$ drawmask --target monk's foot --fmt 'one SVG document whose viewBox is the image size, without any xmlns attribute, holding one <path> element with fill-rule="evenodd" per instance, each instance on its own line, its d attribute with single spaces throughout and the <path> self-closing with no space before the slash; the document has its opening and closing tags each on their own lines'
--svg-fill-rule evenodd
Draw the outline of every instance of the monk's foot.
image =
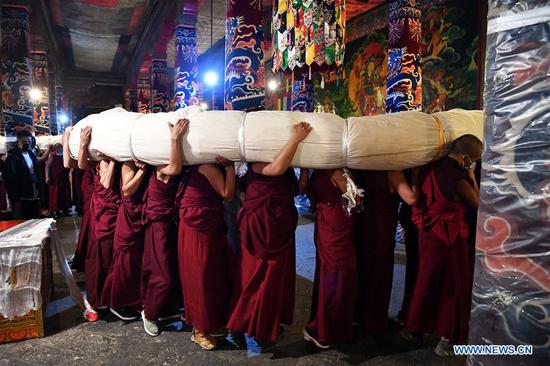
<svg viewBox="0 0 550 366">
<path fill-rule="evenodd" d="M 130 321 L 137 320 L 139 316 L 139 314 L 134 310 L 129 308 L 125 308 L 117 309 L 110 308 L 110 312 L 116 316 L 123 321 Z"/>
<path fill-rule="evenodd" d="M 153 321 L 146 319 L 144 311 L 142 311 L 141 314 L 143 322 L 144 329 L 146 333 L 150 336 L 154 337 L 159 335 L 160 334 L 158 326 L 156 321 Z"/>
<path fill-rule="evenodd" d="M 211 335 L 202 333 L 194 329 L 191 336 L 191 341 L 197 344 L 204 350 L 208 351 L 216 349 L 217 345 L 215 340 Z"/>
<path fill-rule="evenodd" d="M 434 351 L 436 355 L 440 356 L 441 357 L 450 357 L 455 356 L 452 345 L 451 345 L 449 340 L 443 337 L 442 336 Z"/>
<path fill-rule="evenodd" d="M 246 342 L 245 344 L 244 334 L 240 332 L 234 331 L 229 330 L 228 333 L 225 338 L 227 342 L 233 346 L 238 349 L 244 349 Z"/>
<path fill-rule="evenodd" d="M 99 320 L 99 316 L 98 312 L 90 308 L 91 309 L 86 309 L 83 314 L 84 318 L 89 322 L 97 322 L 95 321 Z"/>
<path fill-rule="evenodd" d="M 328 344 L 323 343 L 317 339 L 317 337 L 315 333 L 306 327 L 306 328 L 303 329 L 303 333 L 304 339 L 308 342 L 313 344 L 317 347 L 321 349 L 326 349 L 330 348 L 330 345 Z"/>
<path fill-rule="evenodd" d="M 260 355 L 262 351 L 262 347 L 260 343 L 253 337 L 249 336 L 245 334 L 245 338 L 247 349 L 247 357 L 250 358 L 256 357 Z"/>
</svg>

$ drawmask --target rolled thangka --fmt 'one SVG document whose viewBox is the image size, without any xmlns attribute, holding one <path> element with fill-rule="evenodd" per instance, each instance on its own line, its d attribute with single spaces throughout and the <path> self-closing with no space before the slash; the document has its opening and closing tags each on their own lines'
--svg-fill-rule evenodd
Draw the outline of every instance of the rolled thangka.
<svg viewBox="0 0 550 366">
<path fill-rule="evenodd" d="M 457 138 L 465 134 L 473 134 L 482 141 L 483 137 L 483 112 L 454 109 L 449 111 L 430 114 L 417 111 L 410 111 L 383 115 L 359 117 L 350 117 L 347 121 L 348 136 L 346 164 L 348 168 L 376 170 L 397 170 L 424 165 L 443 156 L 447 150 L 449 144 Z"/>
<path fill-rule="evenodd" d="M 119 161 L 137 159 L 152 165 L 160 165 L 169 163 L 170 141 L 170 130 L 168 123 L 174 124 L 180 118 L 190 119 L 189 129 L 184 138 L 183 148 L 185 164 L 196 164 L 214 162 L 218 154 L 234 161 L 271 162 L 286 143 L 291 135 L 293 125 L 302 121 L 310 123 L 314 129 L 299 146 L 292 163 L 295 167 L 322 168 L 347 167 L 357 169 L 387 170 L 408 168 L 423 165 L 441 156 L 445 151 L 446 145 L 467 132 L 482 138 L 483 115 L 481 111 L 452 110 L 431 115 L 420 112 L 404 112 L 386 115 L 362 117 L 351 117 L 346 120 L 334 114 L 275 111 L 264 111 L 247 113 L 239 111 L 205 111 L 195 106 L 168 113 L 145 114 L 133 113 L 117 108 L 89 116 L 77 123 L 70 136 L 70 148 L 74 157 L 78 156 L 80 129 L 88 125 L 92 126 L 92 138 L 89 150 L 96 149 Z"/>
</svg>

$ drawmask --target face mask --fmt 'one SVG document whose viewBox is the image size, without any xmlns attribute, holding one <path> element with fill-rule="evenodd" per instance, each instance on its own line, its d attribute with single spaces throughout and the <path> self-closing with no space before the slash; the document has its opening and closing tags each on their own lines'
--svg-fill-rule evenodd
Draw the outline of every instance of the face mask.
<svg viewBox="0 0 550 366">
<path fill-rule="evenodd" d="M 28 143 L 23 143 L 21 148 L 23 152 L 24 151 L 26 152 L 30 151 L 30 144 Z"/>
<path fill-rule="evenodd" d="M 55 155 L 58 156 L 62 156 L 63 154 L 63 152 L 56 152 Z"/>
</svg>

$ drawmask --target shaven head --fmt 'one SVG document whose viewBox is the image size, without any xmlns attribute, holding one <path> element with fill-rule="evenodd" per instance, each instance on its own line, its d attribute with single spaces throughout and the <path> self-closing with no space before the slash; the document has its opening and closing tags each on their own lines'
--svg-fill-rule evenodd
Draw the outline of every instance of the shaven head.
<svg viewBox="0 0 550 366">
<path fill-rule="evenodd" d="M 481 141 L 475 136 L 470 134 L 466 134 L 461 136 L 455 140 L 452 144 L 451 149 L 451 154 L 459 156 L 466 155 L 470 157 L 474 161 L 480 160 L 482 155 L 483 145 Z"/>
</svg>

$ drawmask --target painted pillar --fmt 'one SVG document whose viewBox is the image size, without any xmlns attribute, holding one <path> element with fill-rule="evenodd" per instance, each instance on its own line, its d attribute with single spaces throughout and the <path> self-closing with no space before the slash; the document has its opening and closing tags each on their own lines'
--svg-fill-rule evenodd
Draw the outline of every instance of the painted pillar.
<svg viewBox="0 0 550 366">
<path fill-rule="evenodd" d="M 40 97 L 32 100 L 34 108 L 33 121 L 36 135 L 38 136 L 51 134 L 50 125 L 50 109 L 48 73 L 48 56 L 46 52 L 42 51 L 31 51 L 32 77 L 32 83 L 33 89 L 40 92 Z"/>
<path fill-rule="evenodd" d="M 49 116 L 50 118 L 50 131 L 53 136 L 58 134 L 57 122 L 58 123 L 56 103 L 55 94 L 55 86 L 56 82 L 55 77 L 55 72 L 52 71 L 52 68 L 49 69 L 48 84 L 48 90 L 50 110 Z"/>
<path fill-rule="evenodd" d="M 56 119 L 57 123 L 57 134 L 62 134 L 67 126 L 70 124 L 69 116 L 64 107 L 64 102 L 63 104 L 64 97 L 63 88 L 61 84 L 56 80 L 54 92 L 55 94 L 54 98 L 55 98 Z"/>
<path fill-rule="evenodd" d="M 175 29 L 175 46 L 176 50 L 175 61 L 175 73 L 176 71 L 174 106 L 175 110 L 191 105 L 199 104 L 198 91 L 198 83 L 197 79 L 198 73 L 198 62 L 196 46 L 197 38 L 197 31 L 196 26 L 198 9 L 196 0 L 185 1 L 182 13 L 180 17 L 179 22 Z"/>
<path fill-rule="evenodd" d="M 310 77 L 309 73 L 306 71 L 295 70 L 294 75 L 294 82 L 292 86 L 291 103 L 291 110 L 294 111 L 309 112 L 313 112 L 315 107 L 314 98 L 314 88 L 313 81 Z"/>
<path fill-rule="evenodd" d="M 29 11 L 28 7 L 18 5 L 2 4 L 0 8 L 0 24 L 2 36 L 0 51 L 0 74 L 3 116 L 6 136 L 14 137 L 17 130 L 24 129 L 32 131 L 33 126 L 33 106 L 30 99 L 31 81 L 31 63 L 29 55 L 30 46 L 29 33 Z"/>
<path fill-rule="evenodd" d="M 138 108 L 138 112 L 143 113 L 149 113 L 151 110 L 151 93 L 149 73 L 147 72 L 141 71 L 137 81 L 137 92 Z"/>
<path fill-rule="evenodd" d="M 227 0 L 226 5 L 225 68 L 224 77 L 224 93 L 225 109 L 236 110 L 248 110 L 263 109 L 265 101 L 265 79 L 264 58 L 262 46 L 263 37 L 262 12 L 262 2 L 257 0 Z"/>
<path fill-rule="evenodd" d="M 420 0 L 392 0 L 389 4 L 389 22 L 388 55 L 387 87 L 386 102 L 386 113 L 413 110 L 422 110 L 422 85 L 421 62 L 421 13 Z"/>
<path fill-rule="evenodd" d="M 138 110 L 137 94 L 137 90 L 132 88 L 128 88 L 125 92 L 124 107 L 127 111 L 133 112 L 137 112 Z"/>
<path fill-rule="evenodd" d="M 164 112 L 168 111 L 168 86 L 167 65 L 167 61 L 159 59 L 153 59 L 151 65 L 151 69 L 150 73 L 151 79 L 151 112 L 153 113 Z"/>
</svg>

